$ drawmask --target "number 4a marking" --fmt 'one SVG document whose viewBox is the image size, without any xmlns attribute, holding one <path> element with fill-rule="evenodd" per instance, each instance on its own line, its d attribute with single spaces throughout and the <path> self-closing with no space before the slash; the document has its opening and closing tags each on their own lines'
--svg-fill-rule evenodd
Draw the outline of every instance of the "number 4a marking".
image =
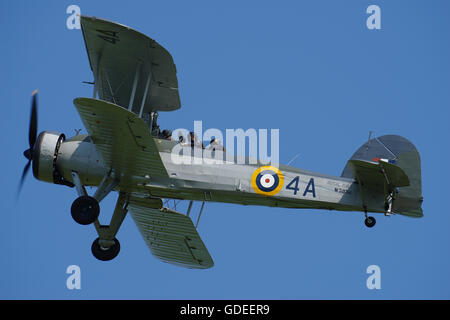
<svg viewBox="0 0 450 320">
<path fill-rule="evenodd" d="M 294 195 L 296 195 L 299 189 L 298 187 L 299 181 L 299 176 L 295 177 L 286 187 L 287 190 L 292 190 L 294 191 Z M 292 186 L 295 182 L 295 186 L 293 188 Z"/>
<path fill-rule="evenodd" d="M 292 190 L 294 191 L 294 195 L 296 195 L 299 190 L 298 186 L 299 184 L 299 176 L 295 177 L 286 187 L 287 190 Z M 314 181 L 314 178 L 311 178 L 303 194 L 303 196 L 305 196 L 309 193 L 311 193 L 314 199 L 316 197 Z"/>
</svg>

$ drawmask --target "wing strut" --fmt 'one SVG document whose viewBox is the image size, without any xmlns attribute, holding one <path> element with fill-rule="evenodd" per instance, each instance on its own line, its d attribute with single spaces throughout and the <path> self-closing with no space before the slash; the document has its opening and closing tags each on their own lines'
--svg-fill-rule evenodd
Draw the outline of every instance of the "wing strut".
<svg viewBox="0 0 450 320">
<path fill-rule="evenodd" d="M 199 212 L 195 228 L 197 229 L 198 227 L 199 222 L 201 217 L 201 215 L 203 211 L 205 203 L 205 201 L 203 201 L 201 207 L 200 212 Z M 190 200 L 186 215 L 189 217 L 193 204 L 194 201 L 192 200 Z"/>
<path fill-rule="evenodd" d="M 190 214 L 191 208 L 192 210 L 193 201 L 192 199 L 189 203 L 189 205 L 186 215 L 189 216 Z"/>
<path fill-rule="evenodd" d="M 203 201 L 202 204 L 199 214 L 199 215 L 197 219 L 196 225 L 196 229 L 198 229 L 198 225 L 201 217 L 201 213 L 202 214 L 205 203 L 205 201 Z"/>
<path fill-rule="evenodd" d="M 143 97 L 139 114 L 139 117 L 142 118 L 143 111 L 149 88 L 151 79 L 151 72 L 149 72 L 149 73 Z"/>
<path fill-rule="evenodd" d="M 134 101 L 137 85 L 139 76 L 140 76 L 140 67 L 141 63 L 138 63 L 136 67 L 135 77 L 134 78 L 131 95 L 130 98 L 128 109 L 130 111 L 132 111 L 132 109 Z"/>
</svg>

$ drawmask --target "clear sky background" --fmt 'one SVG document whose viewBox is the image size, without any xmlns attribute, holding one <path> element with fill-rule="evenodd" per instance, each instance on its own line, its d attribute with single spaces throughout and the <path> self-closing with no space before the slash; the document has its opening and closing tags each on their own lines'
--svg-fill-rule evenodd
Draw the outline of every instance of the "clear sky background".
<svg viewBox="0 0 450 320">
<path fill-rule="evenodd" d="M 1 67 L 0 87 L 1 105 L 1 150 L 0 298 L 7 299 L 389 299 L 450 299 L 449 120 L 450 88 L 450 1 L 383 1 L 379 0 L 303 1 L 130 1 L 0 1 Z M 280 161 L 285 164 L 300 153 L 292 166 L 339 176 L 349 157 L 367 140 L 370 129 L 374 135 L 399 134 L 411 140 L 422 155 L 423 201 L 424 217 L 420 219 L 376 214 L 377 224 L 372 230 L 365 227 L 363 213 L 284 209 L 207 203 L 198 229 L 216 264 L 210 270 L 189 270 L 163 263 L 152 256 L 131 218 L 127 217 L 118 235 L 121 245 L 120 255 L 111 262 L 100 262 L 90 254 L 91 243 L 97 236 L 93 226 L 80 226 L 71 219 L 70 206 L 77 195 L 74 189 L 36 181 L 30 172 L 19 200 L 15 202 L 17 186 L 26 160 L 21 153 L 27 148 L 30 95 L 35 88 L 39 89 L 39 131 L 54 130 L 72 136 L 79 127 L 85 129 L 71 101 L 77 96 L 92 96 L 92 87 L 81 82 L 93 80 L 80 30 L 68 30 L 66 8 L 73 3 L 80 6 L 82 14 L 101 17 L 127 25 L 155 39 L 171 53 L 177 66 L 182 109 L 160 115 L 161 128 L 192 128 L 194 120 L 203 120 L 203 128 L 280 128 Z M 81 267 L 81 290 L 67 290 L 65 269 L 72 263 Z M 381 7 L 381 30 L 368 30 L 366 9 L 371 3 Z M 374 264 L 381 267 L 381 290 L 368 290 L 366 268 Z M 111 215 L 117 195 L 112 193 L 101 205 L 101 222 L 105 223 Z"/>
</svg>

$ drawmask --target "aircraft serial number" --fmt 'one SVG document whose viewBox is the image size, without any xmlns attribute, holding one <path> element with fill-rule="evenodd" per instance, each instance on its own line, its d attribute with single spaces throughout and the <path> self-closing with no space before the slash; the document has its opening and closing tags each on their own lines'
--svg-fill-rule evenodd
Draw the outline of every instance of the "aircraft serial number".
<svg viewBox="0 0 450 320">
<path fill-rule="evenodd" d="M 345 189 L 336 187 L 334 188 L 335 192 L 346 194 L 351 194 L 351 190 L 349 189 Z"/>
</svg>

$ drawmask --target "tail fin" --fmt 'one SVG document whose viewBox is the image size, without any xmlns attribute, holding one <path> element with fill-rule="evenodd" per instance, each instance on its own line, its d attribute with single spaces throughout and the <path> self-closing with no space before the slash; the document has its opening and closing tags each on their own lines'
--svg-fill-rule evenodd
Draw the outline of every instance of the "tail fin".
<svg viewBox="0 0 450 320">
<path fill-rule="evenodd" d="M 419 217 L 424 216 L 421 207 L 423 199 L 422 195 L 421 172 L 421 163 L 419 153 L 413 144 L 405 138 L 397 135 L 385 135 L 380 137 L 369 140 L 354 153 L 350 160 L 361 160 L 378 162 L 380 160 L 391 162 L 402 168 L 408 177 L 410 182 L 409 186 L 402 187 L 398 188 L 398 192 L 395 197 L 393 205 L 393 211 L 400 214 L 415 217 Z M 342 173 L 342 177 L 354 178 L 349 164 L 347 164 Z"/>
</svg>

